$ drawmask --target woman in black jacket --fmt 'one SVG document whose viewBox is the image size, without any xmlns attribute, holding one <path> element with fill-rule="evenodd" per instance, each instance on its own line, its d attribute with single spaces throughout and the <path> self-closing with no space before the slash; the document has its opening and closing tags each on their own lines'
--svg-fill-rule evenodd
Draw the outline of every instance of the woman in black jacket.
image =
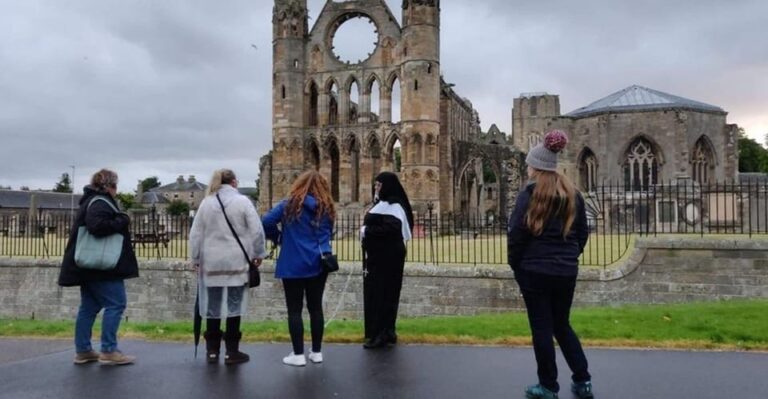
<svg viewBox="0 0 768 399">
<path fill-rule="evenodd" d="M 116 172 L 103 169 L 93 175 L 89 186 L 85 187 L 79 210 L 68 241 L 59 275 L 59 286 L 80 286 L 81 300 L 75 327 L 75 343 L 76 349 L 75 364 L 83 364 L 95 361 L 110 365 L 120 365 L 133 363 L 135 357 L 122 354 L 117 348 L 117 333 L 126 304 L 126 292 L 123 280 L 138 277 L 138 265 L 131 243 L 131 239 L 128 227 L 130 222 L 128 215 L 119 211 L 115 200 L 118 178 Z M 116 266 L 109 270 L 99 270 L 80 268 L 75 261 L 75 252 L 78 234 L 78 229 L 84 225 L 88 232 L 95 237 L 105 237 L 117 234 L 122 235 L 122 250 Z M 101 339 L 101 353 L 95 352 L 91 346 L 91 333 L 97 314 L 104 308 Z"/>
<path fill-rule="evenodd" d="M 525 301 L 538 369 L 539 384 L 530 386 L 525 390 L 526 398 L 556 398 L 559 390 L 553 336 L 557 341 L 572 372 L 571 391 L 579 398 L 593 398 L 592 387 L 587 361 L 579 340 L 569 323 L 569 317 L 578 271 L 578 258 L 587 242 L 588 230 L 583 199 L 569 179 L 557 171 L 557 156 L 567 143 L 567 136 L 561 130 L 547 133 L 543 142 L 530 150 L 526 160 L 530 182 L 519 195 L 508 225 L 508 260 Z"/>
<path fill-rule="evenodd" d="M 376 177 L 374 206 L 366 214 L 361 232 L 363 250 L 365 254 L 364 269 L 364 308 L 365 348 L 370 349 L 384 347 L 397 341 L 396 331 L 395 327 L 403 278 L 406 249 L 405 242 L 410 240 L 414 221 L 411 206 L 407 196 L 395 173 L 383 172 Z"/>
</svg>

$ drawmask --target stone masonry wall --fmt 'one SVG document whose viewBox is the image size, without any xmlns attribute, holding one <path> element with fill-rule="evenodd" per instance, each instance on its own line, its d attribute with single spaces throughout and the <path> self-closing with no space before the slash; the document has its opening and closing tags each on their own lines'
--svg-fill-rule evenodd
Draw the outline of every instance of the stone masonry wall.
<svg viewBox="0 0 768 399">
<path fill-rule="evenodd" d="M 610 268 L 584 268 L 579 276 L 575 306 L 611 306 L 625 304 L 667 303 L 742 298 L 768 298 L 768 241 L 693 239 L 642 239 L 628 258 Z M 438 315 L 466 315 L 520 310 L 524 306 L 510 270 L 503 266 L 438 266 L 408 265 L 402 295 L 400 315 L 411 317 Z M 0 318 L 74 319 L 79 301 L 78 288 L 62 288 L 57 286 L 58 269 L 56 261 L 0 258 Z M 141 265 L 141 278 L 127 281 L 129 307 L 125 316 L 130 320 L 187 320 L 191 317 L 195 291 L 195 276 L 180 262 L 145 261 Z M 336 318 L 360 318 L 362 310 L 362 279 L 359 265 L 348 264 L 338 273 L 330 277 L 325 296 L 326 319 L 332 317 L 338 307 Z M 273 267 L 265 264 L 262 275 L 262 286 L 250 291 L 249 320 L 285 318 L 285 308 L 281 284 L 272 277 Z"/>
</svg>

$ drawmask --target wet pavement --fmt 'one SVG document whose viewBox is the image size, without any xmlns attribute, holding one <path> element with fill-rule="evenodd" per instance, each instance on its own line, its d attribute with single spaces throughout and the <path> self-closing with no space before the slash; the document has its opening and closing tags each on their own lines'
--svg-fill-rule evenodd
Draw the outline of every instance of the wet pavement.
<svg viewBox="0 0 768 399">
<path fill-rule="evenodd" d="M 535 381 L 535 364 L 531 348 L 434 346 L 406 345 L 379 351 L 365 351 L 358 345 L 326 345 L 324 351 L 325 363 L 298 368 L 281 365 L 281 359 L 290 351 L 289 344 L 247 344 L 241 349 L 251 355 L 251 362 L 238 366 L 206 365 L 202 356 L 194 360 L 191 344 L 151 343 L 136 341 L 121 341 L 123 352 L 138 356 L 137 364 L 129 366 L 102 366 L 96 363 L 79 366 L 72 365 L 74 351 L 69 341 L 21 340 L 0 339 L 0 398 L 26 399 L 31 398 L 164 398 L 472 398 L 523 398 L 523 387 Z M 596 398 L 768 398 L 768 353 L 659 351 L 587 349 Z M 561 398 L 570 398 L 568 368 L 559 356 Z"/>
</svg>

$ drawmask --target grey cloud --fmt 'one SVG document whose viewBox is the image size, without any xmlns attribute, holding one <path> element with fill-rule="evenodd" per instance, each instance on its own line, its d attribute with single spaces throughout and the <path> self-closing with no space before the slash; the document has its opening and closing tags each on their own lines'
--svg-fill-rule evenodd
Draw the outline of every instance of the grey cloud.
<svg viewBox="0 0 768 399">
<path fill-rule="evenodd" d="M 103 166 L 116 168 L 127 190 L 140 178 L 156 174 L 166 183 L 184 173 L 206 180 L 214 168 L 233 167 L 249 183 L 257 178 L 259 158 L 271 148 L 271 1 L 231 0 L 220 2 L 205 0 L 70 0 L 0 1 L 0 24 L 4 29 L 0 45 L 0 185 L 50 188 L 71 163 L 77 164 L 79 179 Z M 493 122 L 509 133 L 511 100 L 521 92 L 542 90 L 561 95 L 562 112 L 567 112 L 634 83 L 718 105 L 730 111 L 730 122 L 750 121 L 748 133 L 761 139 L 768 129 L 768 116 L 763 112 L 768 101 L 768 45 L 763 32 L 768 23 L 768 4 L 758 0 L 723 1 L 718 0 L 572 1 L 447 0 L 442 2 L 442 69 L 446 79 L 478 108 L 485 129 Z M 313 25 L 325 0 L 307 0 Z M 388 0 L 389 8 L 400 19 L 400 0 Z"/>
</svg>

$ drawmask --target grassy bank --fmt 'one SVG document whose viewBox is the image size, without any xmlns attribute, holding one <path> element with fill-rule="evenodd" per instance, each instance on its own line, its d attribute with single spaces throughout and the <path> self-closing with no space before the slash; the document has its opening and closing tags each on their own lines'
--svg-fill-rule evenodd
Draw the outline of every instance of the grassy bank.
<svg viewBox="0 0 768 399">
<path fill-rule="evenodd" d="M 587 346 L 674 348 L 689 349 L 715 349 L 768 350 L 768 301 L 755 300 L 669 305 L 629 306 L 614 308 L 593 308 L 575 309 L 571 318 L 574 328 Z M 495 345 L 527 345 L 531 342 L 525 313 L 500 314 L 462 317 L 438 317 L 402 319 L 398 322 L 398 332 L 403 343 Z M 73 321 L 0 320 L 0 336 L 17 337 L 71 338 L 73 329 Z M 128 322 L 121 327 L 121 336 L 129 338 L 170 341 L 191 341 L 191 322 L 155 323 L 142 323 Z M 264 342 L 288 342 L 287 323 L 280 321 L 244 323 L 243 329 L 246 340 Z M 326 342 L 356 343 L 361 341 L 362 325 L 361 321 L 333 321 L 326 331 Z"/>
</svg>

